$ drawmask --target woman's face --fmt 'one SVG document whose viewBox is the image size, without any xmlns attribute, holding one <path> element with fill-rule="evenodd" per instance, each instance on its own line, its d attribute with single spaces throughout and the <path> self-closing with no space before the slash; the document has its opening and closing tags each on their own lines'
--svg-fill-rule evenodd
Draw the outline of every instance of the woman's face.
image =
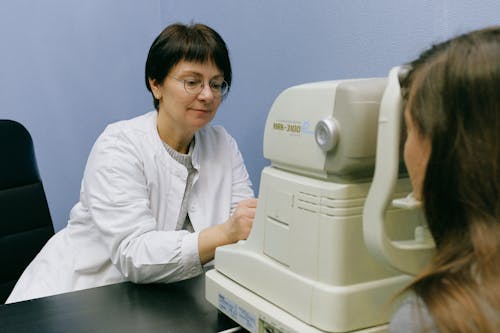
<svg viewBox="0 0 500 333">
<path fill-rule="evenodd" d="M 220 81 L 224 80 L 223 73 L 211 62 L 201 63 L 195 62 L 181 61 L 173 67 L 165 78 L 163 82 L 159 84 L 154 81 L 150 81 L 153 93 L 159 101 L 159 112 L 162 118 L 167 120 L 170 128 L 192 134 L 207 124 L 213 119 L 222 100 L 222 96 L 215 96 L 209 85 L 209 82 Z M 203 82 L 203 88 L 199 93 L 195 94 L 189 93 L 185 90 L 183 81 L 199 81 Z"/>
<path fill-rule="evenodd" d="M 407 131 L 407 136 L 404 148 L 404 159 L 410 178 L 413 188 L 414 197 L 418 200 L 422 200 L 422 188 L 425 176 L 427 165 L 430 155 L 431 147 L 430 140 L 422 136 L 418 131 L 414 124 L 408 109 L 404 111 L 404 115 Z"/>
</svg>

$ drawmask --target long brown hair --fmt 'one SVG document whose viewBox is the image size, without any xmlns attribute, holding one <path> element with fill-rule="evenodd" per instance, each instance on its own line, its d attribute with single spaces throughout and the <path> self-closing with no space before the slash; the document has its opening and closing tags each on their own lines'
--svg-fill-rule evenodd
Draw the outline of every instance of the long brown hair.
<svg viewBox="0 0 500 333">
<path fill-rule="evenodd" d="M 408 88 L 407 109 L 419 133 L 431 140 L 431 153 L 425 175 L 422 194 L 425 213 L 430 230 L 436 242 L 436 254 L 430 263 L 415 279 L 408 288 L 414 291 L 426 304 L 441 332 L 486 333 L 500 332 L 500 163 L 500 27 L 492 27 L 468 33 L 432 47 L 411 64 L 412 69 L 403 85 Z"/>
</svg>

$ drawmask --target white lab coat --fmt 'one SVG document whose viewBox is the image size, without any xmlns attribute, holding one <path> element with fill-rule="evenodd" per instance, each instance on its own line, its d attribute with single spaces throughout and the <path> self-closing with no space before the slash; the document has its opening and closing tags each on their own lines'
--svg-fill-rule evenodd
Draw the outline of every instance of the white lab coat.
<svg viewBox="0 0 500 333">
<path fill-rule="evenodd" d="M 68 225 L 53 236 L 24 272 L 7 301 L 12 302 L 125 281 L 131 281 L 139 283 L 170 282 L 193 277 L 203 272 L 198 253 L 198 234 L 202 229 L 226 221 L 239 202 L 254 195 L 246 168 L 234 139 L 221 126 L 206 126 L 195 134 L 195 146 L 192 157 L 193 165 L 198 171 L 189 200 L 188 213 L 195 232 L 191 233 L 185 230 L 175 231 L 187 180 L 187 169 L 169 156 L 156 130 L 157 111 L 153 111 L 136 118 L 109 125 L 94 144 L 86 166 L 81 186 L 80 200 L 71 211 Z"/>
</svg>

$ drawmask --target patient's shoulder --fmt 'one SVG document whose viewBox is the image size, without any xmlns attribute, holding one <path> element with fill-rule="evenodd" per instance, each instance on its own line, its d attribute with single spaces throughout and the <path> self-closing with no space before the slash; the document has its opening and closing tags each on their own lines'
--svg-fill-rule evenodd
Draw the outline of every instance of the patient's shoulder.
<svg viewBox="0 0 500 333">
<path fill-rule="evenodd" d="M 391 320 L 389 327 L 389 333 L 395 333 L 403 332 L 408 333 L 439 333 L 434 321 L 424 302 L 414 294 L 412 294 L 406 299 L 395 313 Z"/>
</svg>

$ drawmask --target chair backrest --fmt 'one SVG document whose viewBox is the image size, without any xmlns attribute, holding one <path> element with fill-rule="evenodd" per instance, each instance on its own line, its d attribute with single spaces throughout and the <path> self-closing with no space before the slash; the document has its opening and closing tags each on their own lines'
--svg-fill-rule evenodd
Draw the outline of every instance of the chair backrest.
<svg viewBox="0 0 500 333">
<path fill-rule="evenodd" d="M 54 233 L 53 225 L 41 179 L 39 175 L 32 139 L 26 128 L 17 122 L 10 120 L 0 120 L 0 304 L 4 303 L 21 274 L 27 266 Z"/>
</svg>

